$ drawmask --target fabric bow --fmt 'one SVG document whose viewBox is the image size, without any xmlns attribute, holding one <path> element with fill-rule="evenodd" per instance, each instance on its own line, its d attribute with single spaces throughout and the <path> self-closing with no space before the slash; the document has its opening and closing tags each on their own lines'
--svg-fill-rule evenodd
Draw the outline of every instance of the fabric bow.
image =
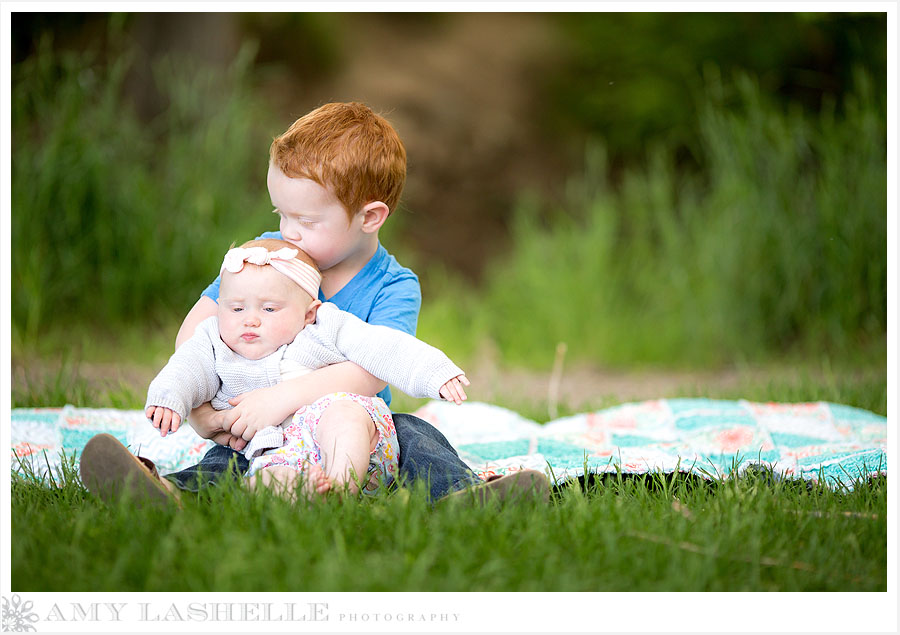
<svg viewBox="0 0 900 635">
<path fill-rule="evenodd" d="M 289 261 L 294 259 L 298 255 L 298 250 L 289 248 L 283 248 L 276 251 L 270 251 L 263 247 L 259 247 L 241 248 L 231 248 L 226 254 L 224 259 L 222 268 L 232 273 L 237 273 L 242 270 L 245 262 L 261 266 L 271 264 L 273 260 L 282 260 Z"/>
<path fill-rule="evenodd" d="M 269 265 L 292 280 L 308 293 L 312 299 L 317 299 L 319 287 L 321 283 L 321 275 L 315 268 L 303 261 L 296 258 L 299 250 L 285 247 L 275 251 L 270 251 L 263 247 L 255 247 L 243 248 L 239 247 L 230 249 L 225 255 L 220 271 L 227 271 L 236 275 L 242 270 L 245 262 L 260 266 Z"/>
</svg>

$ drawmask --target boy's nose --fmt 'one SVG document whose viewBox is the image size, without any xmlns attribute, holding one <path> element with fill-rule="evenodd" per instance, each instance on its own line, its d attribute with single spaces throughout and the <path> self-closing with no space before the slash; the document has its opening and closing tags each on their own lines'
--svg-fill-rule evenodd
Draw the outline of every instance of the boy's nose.
<svg viewBox="0 0 900 635">
<path fill-rule="evenodd" d="M 283 239 L 293 242 L 299 241 L 301 237 L 299 226 L 299 223 L 291 221 L 282 222 L 280 227 Z"/>
<path fill-rule="evenodd" d="M 245 326 L 258 326 L 260 322 L 259 317 L 254 313 L 246 312 L 244 318 L 244 322 Z"/>
</svg>

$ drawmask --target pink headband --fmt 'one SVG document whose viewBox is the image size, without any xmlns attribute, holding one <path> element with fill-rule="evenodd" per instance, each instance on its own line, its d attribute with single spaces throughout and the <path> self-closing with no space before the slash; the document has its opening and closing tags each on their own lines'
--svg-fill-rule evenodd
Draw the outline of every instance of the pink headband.
<svg viewBox="0 0 900 635">
<path fill-rule="evenodd" d="M 242 270 L 245 262 L 257 265 L 270 265 L 279 272 L 291 279 L 314 299 L 318 299 L 318 292 L 321 279 L 320 273 L 310 265 L 296 258 L 299 250 L 288 248 L 283 248 L 276 251 L 269 251 L 264 247 L 239 248 L 231 248 L 225 255 L 220 271 L 227 271 L 231 273 L 237 273 Z"/>
</svg>

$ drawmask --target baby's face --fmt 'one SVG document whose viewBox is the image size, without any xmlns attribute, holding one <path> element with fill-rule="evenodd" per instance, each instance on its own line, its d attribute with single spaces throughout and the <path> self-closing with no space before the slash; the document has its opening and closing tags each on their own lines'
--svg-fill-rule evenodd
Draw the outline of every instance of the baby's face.
<svg viewBox="0 0 900 635">
<path fill-rule="evenodd" d="M 294 282 L 271 267 L 246 264 L 239 273 L 223 272 L 221 282 L 217 313 L 218 317 L 220 338 L 235 352 L 246 358 L 256 360 L 274 352 L 282 345 L 290 343 L 305 326 L 305 316 L 312 299 Z"/>
</svg>

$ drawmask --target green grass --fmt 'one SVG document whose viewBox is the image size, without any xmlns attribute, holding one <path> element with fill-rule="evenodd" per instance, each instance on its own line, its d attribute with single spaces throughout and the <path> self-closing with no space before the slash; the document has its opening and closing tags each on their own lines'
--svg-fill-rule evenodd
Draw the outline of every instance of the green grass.
<svg viewBox="0 0 900 635">
<path fill-rule="evenodd" d="M 37 53 L 13 67 L 12 123 L 15 139 L 12 166 L 13 295 L 12 299 L 13 333 L 32 342 L 61 320 L 119 326 L 137 321 L 148 326 L 184 314 L 216 273 L 216 264 L 228 246 L 275 225 L 264 186 L 269 143 L 280 127 L 259 94 L 251 88 L 250 69 L 255 52 L 253 45 L 245 45 L 229 69 L 208 68 L 190 59 L 168 57 L 154 63 L 154 80 L 165 109 L 150 120 L 137 114 L 125 87 L 128 74 L 139 59 L 139 52 L 128 45 L 112 19 L 109 58 L 105 63 L 97 51 L 55 51 L 46 36 Z"/>
<path fill-rule="evenodd" d="M 797 481 L 777 481 L 760 472 L 712 481 L 686 476 L 629 477 L 615 474 L 558 489 L 547 506 L 527 501 L 503 508 L 429 507 L 421 484 L 374 500 L 327 500 L 294 507 L 265 493 L 249 494 L 233 483 L 184 500 L 184 509 L 139 510 L 126 502 L 107 506 L 83 489 L 71 462 L 52 480 L 40 485 L 17 476 L 12 483 L 12 587 L 18 591 L 626 591 L 680 590 L 805 591 L 844 590 L 886 590 L 887 484 L 883 478 L 857 483 L 853 491 L 838 491 Z M 697 388 L 703 396 L 788 401 L 822 399 L 883 410 L 885 381 L 850 374 L 819 383 L 808 377 L 798 384 L 747 382 L 728 393 Z M 291 563 L 287 566 L 253 566 L 249 563 Z M 112 401 L 111 395 L 98 393 L 88 398 Z M 521 414 L 544 421 L 538 410 Z M 370 573 L 389 570 L 390 577 Z"/>
<path fill-rule="evenodd" d="M 486 270 L 483 285 L 474 292 L 446 271 L 423 277 L 425 296 L 419 334 L 445 350 L 475 351 L 483 340 L 495 341 L 502 362 L 539 366 L 551 363 L 558 342 L 567 343 L 571 358 L 607 365 L 644 363 L 705 365 L 763 360 L 789 352 L 810 358 L 826 354 L 848 356 L 883 339 L 887 326 L 887 192 L 885 104 L 874 98 L 869 80 L 860 73 L 855 91 L 838 108 L 828 103 L 816 117 L 776 105 L 746 76 L 729 87 L 712 77 L 704 100 L 697 104 L 700 133 L 694 152 L 702 167 L 696 173 L 683 169 L 674 150 L 663 145 L 648 148 L 645 164 L 613 182 L 602 145 L 587 151 L 584 174 L 572 177 L 562 196 L 550 201 L 525 196 L 511 215 L 511 249 Z M 733 92 L 737 106 L 725 107 Z"/>
<path fill-rule="evenodd" d="M 249 494 L 233 483 L 196 498 L 185 498 L 183 509 L 137 510 L 126 501 L 109 506 L 85 493 L 70 469 L 60 486 L 44 487 L 16 479 L 12 488 L 12 588 L 17 591 L 721 591 L 765 591 L 886 590 L 887 490 L 884 478 L 858 484 L 852 492 L 838 492 L 791 482 L 770 482 L 762 474 L 711 482 L 684 476 L 616 477 L 568 486 L 556 492 L 548 505 L 528 501 L 498 509 L 427 505 L 421 487 L 372 500 L 330 500 L 293 506 L 265 493 Z"/>
<path fill-rule="evenodd" d="M 56 370 L 35 378 L 23 377 L 13 384 L 10 397 L 13 408 L 61 407 L 67 405 L 82 407 L 132 409 L 139 409 L 143 406 L 145 393 L 122 381 L 106 379 L 101 382 L 91 382 L 79 374 L 77 364 L 64 359 Z"/>
</svg>

